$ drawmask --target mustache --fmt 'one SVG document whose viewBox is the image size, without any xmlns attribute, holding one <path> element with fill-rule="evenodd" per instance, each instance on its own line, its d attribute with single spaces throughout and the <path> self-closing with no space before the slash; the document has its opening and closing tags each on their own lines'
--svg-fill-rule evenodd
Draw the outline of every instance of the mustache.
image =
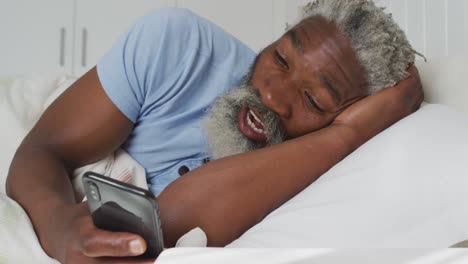
<svg viewBox="0 0 468 264">
<path fill-rule="evenodd" d="M 245 84 L 240 87 L 232 90 L 217 100 L 209 111 L 208 119 L 206 120 L 208 141 L 213 155 L 215 159 L 246 152 L 265 147 L 280 143 L 285 140 L 286 130 L 281 121 L 280 117 L 263 103 L 260 95 L 254 87 Z M 267 139 L 266 143 L 260 143 L 252 141 L 242 134 L 239 127 L 239 116 L 241 109 L 245 106 L 254 109 L 262 121 Z"/>
<path fill-rule="evenodd" d="M 270 109 L 262 102 L 261 97 L 257 89 L 250 85 L 242 85 L 242 86 L 234 90 L 227 94 L 224 98 L 231 107 L 235 109 L 233 117 L 233 121 L 238 122 L 238 116 L 240 111 L 242 107 L 246 106 L 251 109 L 255 109 L 260 116 L 261 121 L 264 125 L 264 129 L 267 136 L 267 145 L 270 145 L 282 142 L 285 138 L 286 130 L 282 123 L 280 118 L 275 112 Z"/>
</svg>

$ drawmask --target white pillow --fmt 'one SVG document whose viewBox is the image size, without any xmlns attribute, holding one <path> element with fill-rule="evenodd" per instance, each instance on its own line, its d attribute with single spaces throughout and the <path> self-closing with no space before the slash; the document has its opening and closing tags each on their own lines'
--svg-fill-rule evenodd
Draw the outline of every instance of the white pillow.
<svg viewBox="0 0 468 264">
<path fill-rule="evenodd" d="M 4 194 L 0 193 L 0 263 L 29 263 L 54 264 L 59 262 L 52 259 L 42 250 L 31 223 L 27 215 L 21 207 L 17 203 L 10 199 Z"/>
<path fill-rule="evenodd" d="M 6 78 L 0 79 L 0 119 L 3 124 L 1 132 L 0 143 L 1 148 L 0 153 L 0 193 L 4 193 L 5 188 L 4 186 L 10 163 L 19 145 L 28 132 L 35 124 L 47 106 L 56 96 L 73 82 L 74 78 L 63 76 L 47 77 L 36 75 L 31 76 L 18 79 L 12 78 Z"/>
<path fill-rule="evenodd" d="M 374 138 L 336 166 L 308 188 L 271 214 L 228 247 L 318 247 L 322 248 L 393 247 L 399 248 L 438 247 L 448 247 L 468 238 L 468 118 L 444 106 L 436 105 L 424 105 L 420 111 L 403 120 Z"/>
</svg>

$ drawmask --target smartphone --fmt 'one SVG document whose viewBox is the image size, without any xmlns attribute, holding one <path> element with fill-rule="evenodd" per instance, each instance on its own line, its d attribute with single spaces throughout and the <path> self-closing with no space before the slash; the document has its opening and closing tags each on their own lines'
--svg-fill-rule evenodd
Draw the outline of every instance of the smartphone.
<svg viewBox="0 0 468 264">
<path fill-rule="evenodd" d="M 147 250 L 141 257 L 155 258 L 163 251 L 164 245 L 161 224 L 159 217 L 159 211 L 155 196 L 151 192 L 110 178 L 93 172 L 86 172 L 83 178 L 83 183 L 91 216 L 96 227 L 113 232 L 126 232 L 140 235 L 147 242 Z"/>
</svg>

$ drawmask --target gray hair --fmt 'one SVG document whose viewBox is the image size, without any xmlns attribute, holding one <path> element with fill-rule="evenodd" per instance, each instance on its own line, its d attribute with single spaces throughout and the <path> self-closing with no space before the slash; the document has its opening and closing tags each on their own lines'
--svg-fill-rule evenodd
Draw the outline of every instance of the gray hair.
<svg viewBox="0 0 468 264">
<path fill-rule="evenodd" d="M 327 20 L 336 24 L 350 40 L 360 63 L 366 72 L 369 86 L 369 92 L 374 93 L 381 90 L 386 87 L 391 87 L 409 76 L 407 70 L 410 64 L 414 63 L 416 51 L 412 47 L 407 39 L 405 34 L 395 22 L 392 18 L 392 14 L 386 14 L 383 8 L 377 7 L 373 1 L 367 0 L 318 0 L 307 5 L 303 8 L 303 13 L 300 24 L 304 22 L 309 18 L 317 16 L 321 16 Z"/>
</svg>

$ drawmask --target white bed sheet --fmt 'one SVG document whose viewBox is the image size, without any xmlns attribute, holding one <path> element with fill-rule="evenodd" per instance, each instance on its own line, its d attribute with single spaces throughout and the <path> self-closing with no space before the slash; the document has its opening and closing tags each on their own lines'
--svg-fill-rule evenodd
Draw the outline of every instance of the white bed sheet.
<svg viewBox="0 0 468 264">
<path fill-rule="evenodd" d="M 32 225 L 27 215 L 21 207 L 17 203 L 10 199 L 4 194 L 0 192 L 0 264 L 21 264 L 25 263 L 46 264 L 56 264 L 58 262 L 50 258 L 43 250 L 36 236 Z"/>
<path fill-rule="evenodd" d="M 255 264 L 259 263 L 280 264 L 345 264 L 439 264 L 464 264 L 468 263 L 468 249 L 331 249 L 327 248 L 307 249 L 215 249 L 211 248 L 202 249 L 189 248 L 185 249 L 173 249 L 165 251 L 158 259 L 157 264 L 191 264 L 195 263 L 214 264 L 222 263 L 225 264 Z"/>
</svg>

